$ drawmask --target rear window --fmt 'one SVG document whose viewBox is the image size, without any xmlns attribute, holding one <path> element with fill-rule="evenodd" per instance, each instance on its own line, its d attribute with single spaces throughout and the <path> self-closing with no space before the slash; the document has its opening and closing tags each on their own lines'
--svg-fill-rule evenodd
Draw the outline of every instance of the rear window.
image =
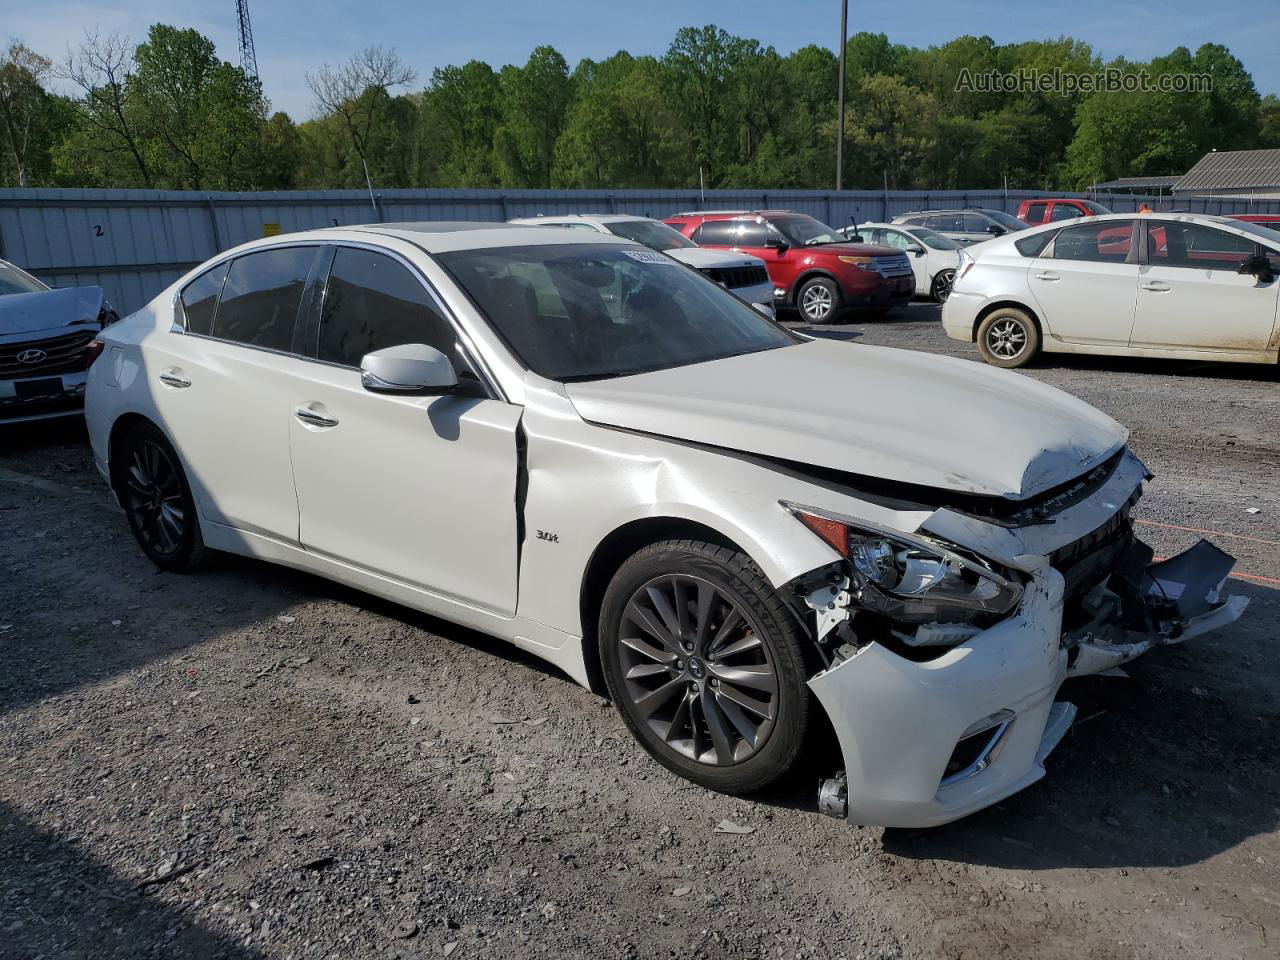
<svg viewBox="0 0 1280 960">
<path fill-rule="evenodd" d="M 232 261 L 225 281 L 215 318 L 213 335 L 219 338 L 257 347 L 282 351 L 291 350 L 294 328 L 303 291 L 317 247 L 286 247 L 255 252 L 239 257 Z"/>
</svg>

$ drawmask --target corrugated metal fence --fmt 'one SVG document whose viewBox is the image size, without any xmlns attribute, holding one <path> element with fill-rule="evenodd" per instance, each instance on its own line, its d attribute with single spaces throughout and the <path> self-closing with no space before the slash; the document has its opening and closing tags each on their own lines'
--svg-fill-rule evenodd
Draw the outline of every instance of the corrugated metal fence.
<svg viewBox="0 0 1280 960">
<path fill-rule="evenodd" d="M 375 222 L 438 220 L 502 221 L 513 217 L 572 212 L 631 213 L 661 218 L 682 210 L 782 208 L 805 212 L 835 226 L 886 219 L 913 209 L 979 206 L 1015 211 L 1022 198 L 1071 195 L 1020 191 L 875 191 L 717 190 L 701 195 L 695 190 L 387 190 L 371 198 L 365 191 L 213 192 L 53 189 L 0 189 L 0 257 L 25 268 L 54 286 L 100 285 L 121 314 L 137 309 L 188 269 L 220 251 L 267 234 Z M 1118 212 L 1134 210 L 1144 201 L 1157 210 L 1177 209 L 1211 213 L 1280 213 L 1280 201 L 1251 202 L 1248 198 L 1177 198 L 1103 194 L 1094 198 Z"/>
</svg>

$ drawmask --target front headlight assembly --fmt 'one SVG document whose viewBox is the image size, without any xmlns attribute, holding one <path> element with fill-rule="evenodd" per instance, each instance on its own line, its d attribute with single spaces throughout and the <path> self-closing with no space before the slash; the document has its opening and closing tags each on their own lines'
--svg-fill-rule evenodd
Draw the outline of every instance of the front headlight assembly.
<svg viewBox="0 0 1280 960">
<path fill-rule="evenodd" d="M 932 538 L 880 529 L 811 508 L 786 503 L 782 504 L 809 529 L 848 560 L 850 590 L 860 607 L 905 623 L 967 622 L 986 615 L 995 619 L 1015 609 L 1024 588 L 1013 576 L 957 548 Z"/>
</svg>

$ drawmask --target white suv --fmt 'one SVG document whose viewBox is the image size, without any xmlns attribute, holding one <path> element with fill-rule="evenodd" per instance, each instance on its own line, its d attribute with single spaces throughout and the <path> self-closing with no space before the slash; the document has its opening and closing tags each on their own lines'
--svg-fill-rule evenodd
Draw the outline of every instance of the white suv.
<svg viewBox="0 0 1280 960">
<path fill-rule="evenodd" d="M 774 316 L 774 290 L 763 261 L 752 255 L 702 248 L 669 225 L 650 218 L 631 215 L 575 214 L 511 219 L 512 224 L 552 226 L 591 230 L 633 241 L 662 252 L 696 269 L 769 316 Z"/>
<path fill-rule="evenodd" d="M 1264 226 L 1221 217 L 1189 214 L 1115 214 L 1048 225 L 991 241 L 965 251 L 957 279 L 941 315 L 945 332 L 953 339 L 976 343 L 984 361 L 1002 367 L 1021 367 L 1040 351 L 1223 361 L 1275 363 L 1280 355 L 1280 326 L 1277 322 L 1280 233 Z"/>
</svg>

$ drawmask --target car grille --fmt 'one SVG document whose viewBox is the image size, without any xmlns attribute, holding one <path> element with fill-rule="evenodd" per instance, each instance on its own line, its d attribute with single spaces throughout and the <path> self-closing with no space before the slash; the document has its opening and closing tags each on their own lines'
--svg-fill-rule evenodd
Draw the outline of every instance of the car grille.
<svg viewBox="0 0 1280 960">
<path fill-rule="evenodd" d="M 909 259 L 904 255 L 888 257 L 876 257 L 874 261 L 875 269 L 883 276 L 889 277 L 906 276 L 912 275 L 912 270 Z"/>
<path fill-rule="evenodd" d="M 79 331 L 41 340 L 2 344 L 0 348 L 0 379 L 14 379 L 84 370 L 85 366 L 84 350 L 97 334 L 97 328 Z M 46 355 L 35 362 L 25 362 L 18 359 L 19 355 L 34 350 L 41 351 Z"/>
<path fill-rule="evenodd" d="M 707 268 L 701 271 L 712 280 L 730 289 L 759 285 L 769 282 L 768 274 L 764 266 L 745 266 L 747 267 Z"/>
<path fill-rule="evenodd" d="M 1127 505 L 1101 526 L 1085 536 L 1051 553 L 1049 559 L 1053 567 L 1061 573 L 1065 582 L 1064 598 L 1070 599 L 1086 592 L 1118 569 L 1120 559 L 1128 550 L 1134 539 L 1133 529 L 1129 516 L 1129 506 Z"/>
</svg>

